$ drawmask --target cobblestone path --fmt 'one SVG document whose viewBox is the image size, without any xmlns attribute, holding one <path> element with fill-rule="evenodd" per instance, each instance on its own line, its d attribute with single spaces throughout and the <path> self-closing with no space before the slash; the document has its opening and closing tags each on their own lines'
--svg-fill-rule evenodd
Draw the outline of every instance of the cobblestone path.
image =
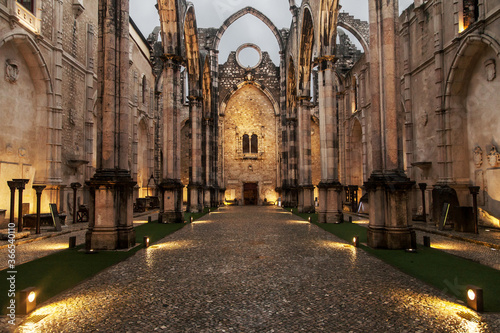
<svg viewBox="0 0 500 333">
<path fill-rule="evenodd" d="M 406 275 L 316 227 L 276 207 L 227 207 L 219 210 L 169 236 L 155 246 L 140 251 L 134 256 L 55 298 L 32 314 L 46 317 L 35 325 L 24 325 L 17 328 L 19 332 L 278 332 L 500 332 L 500 314 L 485 314 L 479 317 L 439 291 Z"/>
</svg>

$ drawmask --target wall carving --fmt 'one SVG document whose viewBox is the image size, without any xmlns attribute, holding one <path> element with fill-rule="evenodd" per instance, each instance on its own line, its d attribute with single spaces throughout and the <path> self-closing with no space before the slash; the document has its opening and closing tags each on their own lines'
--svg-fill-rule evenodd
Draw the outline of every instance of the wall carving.
<svg viewBox="0 0 500 333">
<path fill-rule="evenodd" d="M 495 146 L 491 146 L 493 147 L 491 148 L 487 158 L 488 158 L 488 164 L 492 167 L 497 167 L 500 163 L 500 153 L 498 153 L 497 149 Z"/>
<path fill-rule="evenodd" d="M 488 59 L 488 60 L 484 62 L 485 70 L 486 77 L 489 82 L 493 81 L 496 77 L 496 63 L 494 59 Z"/>
<path fill-rule="evenodd" d="M 6 60 L 5 73 L 5 78 L 8 82 L 13 84 L 16 83 L 19 77 L 19 66 L 18 64 L 15 60 L 9 59 Z"/>
<path fill-rule="evenodd" d="M 476 167 L 476 168 L 480 168 L 482 166 L 483 162 L 483 153 L 482 149 L 478 146 L 474 149 L 473 154 L 473 160 Z"/>
</svg>

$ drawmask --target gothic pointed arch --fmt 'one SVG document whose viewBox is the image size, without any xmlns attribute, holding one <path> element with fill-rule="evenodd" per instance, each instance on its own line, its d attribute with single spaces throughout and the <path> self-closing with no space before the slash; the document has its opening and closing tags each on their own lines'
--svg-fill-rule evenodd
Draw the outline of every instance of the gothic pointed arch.
<svg viewBox="0 0 500 333">
<path fill-rule="evenodd" d="M 284 44 L 281 35 L 279 31 L 272 21 L 265 15 L 263 13 L 252 7 L 245 7 L 226 19 L 217 32 L 216 36 L 214 39 L 212 47 L 214 50 L 218 50 L 219 44 L 224 34 L 230 26 L 234 23 L 239 19 L 248 14 L 252 15 L 260 20 L 269 27 L 272 32 L 276 38 L 279 46 L 280 51 L 284 51 Z"/>
<path fill-rule="evenodd" d="M 300 37 L 299 66 L 298 70 L 299 74 L 298 87 L 301 96 L 309 96 L 310 92 L 310 80 L 312 64 L 312 58 L 314 43 L 314 35 L 315 37 L 313 17 L 309 7 L 305 7 L 302 14 L 302 23 Z"/>
<path fill-rule="evenodd" d="M 212 94 L 212 80 L 210 66 L 210 58 L 206 57 L 204 62 L 203 71 L 202 92 L 203 102 L 203 106 L 205 115 L 209 115 L 211 114 Z"/>
<path fill-rule="evenodd" d="M 321 0 L 320 10 L 319 17 L 319 34 L 320 56 L 328 56 L 335 55 L 336 43 L 336 38 L 337 22 L 339 7 L 339 0 Z"/>
<path fill-rule="evenodd" d="M 35 87 L 45 87 L 45 92 L 49 95 L 53 93 L 52 80 L 48 68 L 48 66 L 37 44 L 32 37 L 24 33 L 13 32 L 5 35 L 0 40 L 0 48 L 2 48 L 6 43 L 11 42 L 19 49 L 24 56 L 29 66 L 30 71 L 35 79 L 44 83 Z"/>
<path fill-rule="evenodd" d="M 167 55 L 180 55 L 180 37 L 178 25 L 179 24 L 177 2 L 176 0 L 157 0 L 158 12 L 160 17 L 162 42 L 164 49 L 164 53 Z"/>
<path fill-rule="evenodd" d="M 278 103 L 273 96 L 271 91 L 266 87 L 257 82 L 253 81 L 243 81 L 236 85 L 233 90 L 226 94 L 222 100 L 221 104 L 220 109 L 221 114 L 224 114 L 228 103 L 232 96 L 238 92 L 242 88 L 248 85 L 251 85 L 259 89 L 269 100 L 272 103 L 275 115 L 279 115 L 280 109 Z"/>
<path fill-rule="evenodd" d="M 200 87 L 200 56 L 198 40 L 198 34 L 194 6 L 190 5 L 186 12 L 184 23 L 184 38 L 186 54 L 187 70 L 188 68 L 190 95 L 198 95 L 197 92 Z"/>
<path fill-rule="evenodd" d="M 288 66 L 287 83 L 287 89 L 286 93 L 287 99 L 287 108 L 289 113 L 295 112 L 294 111 L 297 105 L 297 89 L 296 74 L 296 70 L 294 62 L 292 57 L 290 57 Z"/>
<path fill-rule="evenodd" d="M 445 94 L 443 102 L 444 111 L 441 116 L 440 141 L 441 150 L 439 163 L 441 166 L 440 175 L 442 179 L 450 182 L 472 178 L 474 168 L 469 164 L 471 145 L 484 139 L 481 135 L 470 129 L 488 117 L 481 99 L 488 99 L 492 104 L 498 88 L 498 78 L 496 78 L 496 69 L 500 60 L 500 44 L 489 36 L 482 34 L 471 34 L 462 41 L 450 66 L 446 82 Z M 495 126 L 496 118 L 485 121 L 484 126 Z M 471 80 L 475 80 L 475 84 L 471 85 Z M 472 113 L 476 117 L 471 117 Z"/>
<path fill-rule="evenodd" d="M 338 13 L 337 25 L 353 34 L 358 40 L 361 44 L 368 61 L 369 61 L 370 47 L 369 42 L 370 38 L 370 27 L 368 22 L 357 19 L 353 16 L 348 13 Z"/>
</svg>

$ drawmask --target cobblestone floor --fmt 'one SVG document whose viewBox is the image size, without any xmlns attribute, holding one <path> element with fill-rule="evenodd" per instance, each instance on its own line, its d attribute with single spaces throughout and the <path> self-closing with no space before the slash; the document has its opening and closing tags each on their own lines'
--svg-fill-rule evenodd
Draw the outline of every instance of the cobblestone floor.
<svg viewBox="0 0 500 333">
<path fill-rule="evenodd" d="M 148 249 L 142 250 L 127 260 L 101 273 L 71 290 L 56 297 L 33 313 L 28 319 L 46 317 L 37 323 L 19 326 L 16 332 L 286 332 L 500 332 L 500 314 L 483 314 L 479 316 L 437 290 L 346 244 L 334 236 L 275 207 L 227 207 L 209 215 L 204 219 L 189 225 Z"/>
</svg>

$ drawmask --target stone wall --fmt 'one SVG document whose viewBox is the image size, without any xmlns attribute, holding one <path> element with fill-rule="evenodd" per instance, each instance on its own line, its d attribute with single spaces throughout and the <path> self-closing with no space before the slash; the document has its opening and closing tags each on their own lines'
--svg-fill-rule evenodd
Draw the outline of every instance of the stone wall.
<svg viewBox="0 0 500 333">
<path fill-rule="evenodd" d="M 274 201 L 278 198 L 275 190 L 277 182 L 278 155 L 276 117 L 274 108 L 268 97 L 258 88 L 251 84 L 249 84 L 236 91 L 227 104 L 224 120 L 224 171 L 225 175 L 226 199 L 243 199 L 243 183 L 257 183 L 259 191 L 259 203 L 265 201 Z M 256 134 L 258 138 L 258 154 L 244 154 L 242 147 L 242 138 L 245 134 L 251 136 Z"/>
<path fill-rule="evenodd" d="M 72 211 L 72 191 L 68 186 L 73 182 L 83 183 L 94 175 L 95 167 L 95 155 L 97 136 L 95 125 L 96 80 L 97 76 L 97 19 L 98 1 L 84 1 L 84 11 L 75 11 L 73 0 L 65 0 L 61 2 L 42 0 L 36 2 L 39 9 L 36 14 L 41 23 L 40 37 L 21 23 L 11 25 L 7 14 L 0 10 L 0 41 L 10 34 L 15 34 L 16 40 L 4 43 L 0 49 L 0 78 L 1 82 L 0 101 L 9 107 L 7 111 L 0 113 L 0 120 L 5 126 L 0 135 L 0 209 L 9 209 L 10 194 L 6 182 L 14 178 L 31 179 L 24 192 L 24 202 L 29 204 L 31 214 L 35 211 L 35 196 L 31 184 L 42 183 L 49 185 L 42 196 L 42 212 L 49 212 L 48 203 L 57 203 L 60 211 Z M 131 82 L 131 127 L 130 147 L 131 155 L 130 166 L 136 178 L 139 153 L 147 160 L 143 165 L 145 178 L 153 172 L 154 108 L 154 88 L 155 78 L 152 72 L 148 51 L 149 45 L 131 29 L 132 42 L 131 53 L 131 76 L 137 76 L 137 80 Z M 146 98 L 144 103 L 137 98 L 142 92 L 141 74 L 147 77 Z M 9 79 L 5 70 L 17 66 L 15 78 Z M 85 203 L 84 187 L 77 194 L 79 203 Z M 74 161 L 89 161 L 88 166 L 75 166 Z M 148 135 L 140 135 L 140 121 Z M 139 137 L 147 138 L 148 143 L 140 144 Z M 139 146 L 144 147 L 145 152 L 138 152 Z M 13 66 L 8 67 L 8 60 Z"/>
</svg>

